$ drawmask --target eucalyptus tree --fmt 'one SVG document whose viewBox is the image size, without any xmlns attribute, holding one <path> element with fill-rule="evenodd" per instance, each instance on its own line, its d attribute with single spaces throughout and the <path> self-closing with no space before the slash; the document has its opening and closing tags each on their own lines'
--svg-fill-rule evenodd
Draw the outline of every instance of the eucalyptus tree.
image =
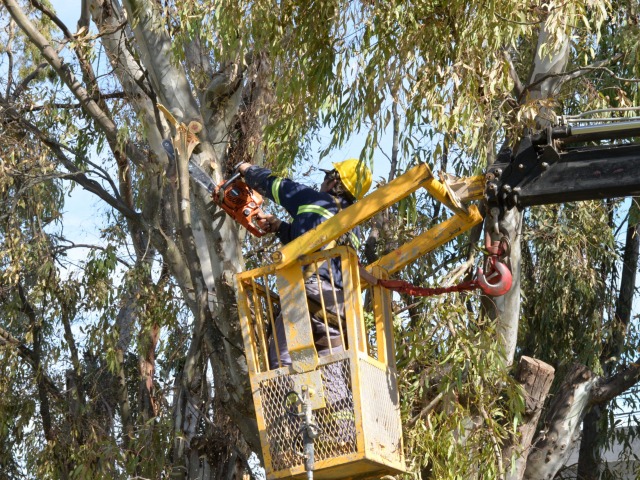
<svg viewBox="0 0 640 480">
<path fill-rule="evenodd" d="M 195 159 L 219 181 L 239 159 L 267 164 L 283 172 L 313 156 L 313 138 L 326 127 L 332 132 L 324 154 L 358 133 L 366 137 L 362 160 L 380 162 L 381 138 L 390 127 L 395 131 L 390 176 L 420 160 L 459 176 L 481 173 L 502 145 L 515 145 L 524 128 L 538 129 L 553 121 L 553 115 L 597 107 L 637 105 L 638 12 L 634 1 L 607 2 L 421 1 L 416 2 L 254 1 L 171 2 L 83 0 L 77 29 L 64 24 L 48 2 L 2 0 L 4 91 L 0 94 L 2 227 L 1 298 L 4 323 L 0 336 L 3 366 L 2 455 L 14 473 L 27 466 L 35 477 L 125 476 L 200 478 L 240 475 L 250 451 L 259 449 L 232 289 L 232 274 L 244 268 L 242 232 L 220 212 L 211 211 L 208 193 L 189 183 L 183 157 L 173 164 L 162 149 L 161 140 L 176 134 L 156 105 L 163 104 L 180 121 L 201 124 Z M 625 391 L 638 380 L 638 368 L 626 363 L 625 350 L 635 347 L 630 311 L 637 261 L 636 211 L 631 208 L 620 291 L 616 299 L 615 216 L 627 204 L 601 203 L 515 213 L 502 221 L 511 236 L 511 264 L 517 281 L 507 297 L 485 301 L 485 318 L 475 297 L 421 302 L 403 298 L 409 321 L 399 311 L 397 339 L 410 466 L 425 478 L 554 478 L 567 458 L 569 442 L 587 413 Z M 60 264 L 71 245 L 64 237 L 63 195 L 72 185 L 87 190 L 103 203 L 109 216 L 101 245 L 93 246 L 81 273 L 66 278 Z M 382 251 L 426 228 L 447 214 L 419 195 L 408 200 L 370 230 Z M 459 265 L 445 281 L 454 281 L 473 264 L 478 232 L 411 266 L 403 275 L 421 284 Z M 552 370 L 537 362 L 547 375 L 536 402 L 523 402 L 521 386 L 509 376 L 511 364 L 524 353 L 556 367 L 555 391 L 564 391 L 543 408 Z M 585 434 L 583 464 L 598 449 L 594 438 Z M 606 416 L 589 416 L 593 431 L 605 425 Z M 567 248 L 554 248 L 548 238 L 565 238 Z"/>
</svg>

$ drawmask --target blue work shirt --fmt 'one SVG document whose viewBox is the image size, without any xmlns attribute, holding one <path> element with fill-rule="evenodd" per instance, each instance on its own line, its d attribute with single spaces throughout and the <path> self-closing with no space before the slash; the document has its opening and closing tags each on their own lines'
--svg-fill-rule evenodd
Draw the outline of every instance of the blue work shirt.
<svg viewBox="0 0 640 480">
<path fill-rule="evenodd" d="M 276 235 L 284 245 L 316 227 L 352 203 L 342 197 L 335 197 L 326 192 L 320 192 L 310 187 L 285 178 L 273 176 L 271 170 L 256 166 L 251 166 L 245 171 L 244 178 L 246 183 L 261 194 L 285 208 L 292 218 L 290 222 L 282 221 Z M 342 288 L 342 274 L 339 258 L 331 261 L 332 266 L 334 283 L 337 287 Z M 360 245 L 359 228 L 355 227 L 349 234 L 349 242 L 357 251 Z M 318 270 L 320 277 L 329 282 L 331 281 L 327 267 L 324 263 Z"/>
</svg>

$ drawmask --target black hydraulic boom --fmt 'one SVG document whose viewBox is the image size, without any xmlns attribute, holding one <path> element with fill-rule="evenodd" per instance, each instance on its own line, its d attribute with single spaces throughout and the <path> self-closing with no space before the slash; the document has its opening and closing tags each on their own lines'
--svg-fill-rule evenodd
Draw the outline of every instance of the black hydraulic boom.
<svg viewBox="0 0 640 480">
<path fill-rule="evenodd" d="M 506 149 L 500 152 L 496 161 L 488 170 L 486 177 L 485 195 L 490 209 L 498 208 L 500 217 L 507 210 L 515 207 L 521 209 L 528 206 L 640 195 L 640 143 L 633 143 L 640 138 L 640 121 L 617 121 L 609 118 L 607 123 L 599 123 L 595 125 L 577 126 L 567 125 L 548 128 L 540 134 L 525 136 L 520 142 L 516 152 Z"/>
</svg>

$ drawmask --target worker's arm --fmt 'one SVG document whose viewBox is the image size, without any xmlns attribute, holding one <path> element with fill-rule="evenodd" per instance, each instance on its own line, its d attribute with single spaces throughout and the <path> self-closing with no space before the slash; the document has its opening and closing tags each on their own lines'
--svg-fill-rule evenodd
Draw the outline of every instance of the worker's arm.
<svg viewBox="0 0 640 480">
<path fill-rule="evenodd" d="M 272 187 L 273 181 L 277 178 L 272 176 L 270 170 L 255 166 L 246 162 L 238 165 L 238 170 L 245 178 L 245 180 L 249 186 L 257 190 L 266 197 L 279 203 L 273 196 L 273 189 Z M 265 232 L 270 233 L 275 233 L 279 240 L 284 244 L 291 242 L 290 223 L 282 220 L 271 214 L 264 213 L 258 214 L 257 223 L 258 227 Z M 255 175 L 246 175 L 248 170 L 253 167 Z"/>
<path fill-rule="evenodd" d="M 319 202 L 325 203 L 329 203 L 327 197 L 330 199 L 327 194 L 321 193 L 310 187 L 287 178 L 274 176 L 270 170 L 265 168 L 252 165 L 248 163 L 243 163 L 238 166 L 238 170 L 244 177 L 245 182 L 264 196 L 268 198 L 284 208 L 293 218 L 298 214 L 298 210 L 301 205 L 315 204 Z M 333 200 L 330 204 L 333 209 Z"/>
</svg>

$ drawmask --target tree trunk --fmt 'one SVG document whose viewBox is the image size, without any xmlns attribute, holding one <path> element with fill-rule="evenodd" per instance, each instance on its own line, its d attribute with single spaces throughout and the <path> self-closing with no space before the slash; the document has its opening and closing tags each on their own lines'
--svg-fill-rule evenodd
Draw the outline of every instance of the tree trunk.
<svg viewBox="0 0 640 480">
<path fill-rule="evenodd" d="M 600 434 L 599 429 L 599 423 L 603 413 L 601 408 L 596 405 L 586 415 L 583 422 L 582 435 L 579 450 L 579 456 L 577 472 L 577 478 L 581 480 L 599 480 L 601 472 L 600 469 L 600 462 L 598 458 L 598 453 L 599 445 L 598 438 Z"/>
<path fill-rule="evenodd" d="M 529 453 L 532 447 L 531 442 L 535 434 L 542 409 L 554 378 L 555 370 L 550 365 L 535 359 L 522 356 L 515 377 L 518 382 L 522 385 L 525 392 L 525 413 L 518 431 L 520 442 L 517 446 L 511 446 L 505 450 L 503 457 L 507 462 L 511 459 L 512 455 L 516 454 L 515 465 L 510 469 L 504 469 L 508 471 L 506 480 L 522 480 L 527 462 Z"/>
<path fill-rule="evenodd" d="M 591 397 L 591 389 L 596 385 L 597 379 L 587 368 L 581 365 L 575 365 L 566 376 L 556 395 L 551 402 L 549 406 L 543 429 L 538 432 L 532 444 L 533 448 L 530 452 L 523 478 L 527 480 L 552 480 L 563 465 L 570 451 L 570 447 L 580 434 L 580 427 Z"/>
</svg>

